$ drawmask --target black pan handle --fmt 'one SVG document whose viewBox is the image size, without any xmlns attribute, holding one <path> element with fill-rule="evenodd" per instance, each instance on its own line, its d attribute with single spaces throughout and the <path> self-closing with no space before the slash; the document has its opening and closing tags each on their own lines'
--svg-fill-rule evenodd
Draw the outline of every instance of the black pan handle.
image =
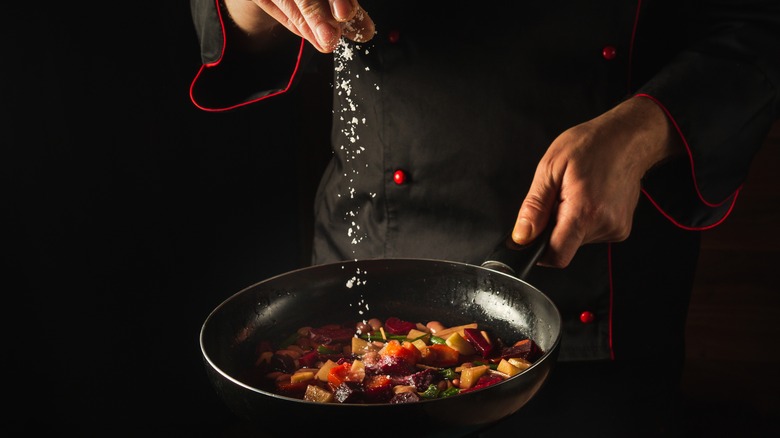
<svg viewBox="0 0 780 438">
<path fill-rule="evenodd" d="M 553 227 L 552 221 L 546 227 L 533 241 L 525 245 L 520 245 L 514 242 L 511 237 L 511 233 L 506 236 L 496 247 L 489 257 L 482 263 L 482 267 L 492 269 L 504 273 L 512 275 L 523 280 L 526 279 L 531 269 L 534 267 L 541 256 L 547 248 Z"/>
</svg>

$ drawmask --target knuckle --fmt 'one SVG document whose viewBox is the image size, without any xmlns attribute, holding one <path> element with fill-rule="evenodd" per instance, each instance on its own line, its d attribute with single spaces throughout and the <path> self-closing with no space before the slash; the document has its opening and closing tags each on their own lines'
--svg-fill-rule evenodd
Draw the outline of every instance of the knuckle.
<svg viewBox="0 0 780 438">
<path fill-rule="evenodd" d="M 317 1 L 307 0 L 295 0 L 295 3 L 301 14 L 305 17 L 312 17 L 319 14 L 323 14 L 324 7 L 321 2 Z"/>
</svg>

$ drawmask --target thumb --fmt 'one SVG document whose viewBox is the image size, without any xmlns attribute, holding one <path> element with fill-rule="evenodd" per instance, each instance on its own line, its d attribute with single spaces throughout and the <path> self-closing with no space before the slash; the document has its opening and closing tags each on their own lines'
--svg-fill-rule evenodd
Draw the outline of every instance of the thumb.
<svg viewBox="0 0 780 438">
<path fill-rule="evenodd" d="M 514 242 L 521 245 L 525 245 L 531 242 L 541 233 L 545 226 L 549 221 L 555 209 L 555 202 L 557 198 L 557 190 L 549 184 L 542 184 L 535 178 L 520 208 L 512 234 L 512 238 Z"/>
</svg>

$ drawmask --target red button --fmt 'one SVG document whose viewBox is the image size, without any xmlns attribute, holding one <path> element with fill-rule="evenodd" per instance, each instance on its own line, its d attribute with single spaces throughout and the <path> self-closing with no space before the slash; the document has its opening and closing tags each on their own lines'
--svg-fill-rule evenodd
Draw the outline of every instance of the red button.
<svg viewBox="0 0 780 438">
<path fill-rule="evenodd" d="M 590 323 L 594 321 L 595 320 L 595 316 L 592 312 L 588 311 L 585 311 L 580 314 L 580 321 L 583 323 Z"/>
<path fill-rule="evenodd" d="M 395 183 L 399 185 L 403 184 L 406 180 L 407 177 L 404 171 L 400 170 L 396 170 L 393 175 L 393 179 Z"/>
<path fill-rule="evenodd" d="M 389 42 L 393 44 L 397 43 L 400 39 L 400 33 L 399 31 L 394 29 L 394 30 L 389 31 L 387 38 Z"/>
<path fill-rule="evenodd" d="M 605 46 L 602 50 L 602 55 L 604 59 L 609 60 L 613 60 L 616 56 L 616 48 L 613 46 Z"/>
</svg>

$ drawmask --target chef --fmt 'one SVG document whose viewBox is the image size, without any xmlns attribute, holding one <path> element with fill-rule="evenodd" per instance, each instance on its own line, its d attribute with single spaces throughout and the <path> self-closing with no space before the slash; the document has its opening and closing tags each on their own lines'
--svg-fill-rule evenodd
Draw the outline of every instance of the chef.
<svg viewBox="0 0 780 438">
<path fill-rule="evenodd" d="M 547 251 L 527 279 L 555 301 L 564 319 L 559 361 L 545 389 L 518 413 L 483 435 L 498 436 L 515 430 L 545 435 L 575 432 L 582 436 L 656 436 L 676 430 L 675 403 L 684 353 L 684 323 L 698 256 L 700 231 L 721 224 L 734 206 L 752 158 L 778 117 L 780 78 L 780 11 L 776 2 L 582 1 L 465 3 L 457 2 L 322 0 L 191 0 L 192 11 L 201 46 L 202 66 L 191 86 L 193 104 L 206 111 L 225 111 L 262 101 L 289 90 L 313 56 L 334 56 L 332 156 L 316 194 L 313 264 L 355 259 L 405 257 L 454 260 L 479 265 L 510 232 L 515 243 L 526 244 L 552 226 Z"/>
</svg>

